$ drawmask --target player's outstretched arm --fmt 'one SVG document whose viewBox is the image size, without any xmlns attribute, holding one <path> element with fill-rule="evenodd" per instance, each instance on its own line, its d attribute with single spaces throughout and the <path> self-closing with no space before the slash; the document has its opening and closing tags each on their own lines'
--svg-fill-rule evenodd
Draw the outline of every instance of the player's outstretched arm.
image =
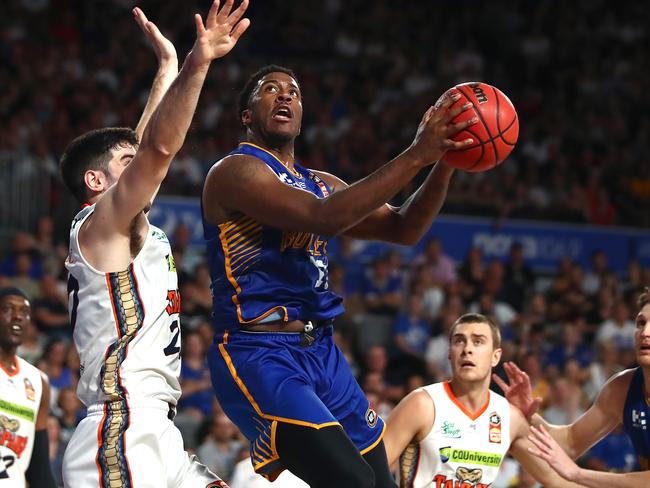
<svg viewBox="0 0 650 488">
<path fill-rule="evenodd" d="M 536 426 L 543 425 L 561 447 L 573 459 L 578 457 L 621 423 L 625 397 L 632 377 L 633 370 L 627 370 L 614 376 L 606 383 L 593 405 L 580 417 L 570 425 L 554 425 L 547 423 L 536 411 L 540 403 L 532 398 L 530 381 L 529 377 L 512 362 L 503 364 L 508 378 L 508 384 L 496 376 L 492 377 L 502 389 L 509 402 L 525 413 L 530 423 Z"/>
<path fill-rule="evenodd" d="M 49 451 L 49 443 L 47 431 L 47 421 L 49 413 L 49 400 L 50 394 L 49 381 L 46 375 L 41 372 L 42 380 L 42 393 L 35 426 L 35 436 L 30 463 L 25 473 L 25 477 L 29 484 L 29 486 L 47 488 L 56 488 L 56 484 L 53 477 L 50 466 Z"/>
<path fill-rule="evenodd" d="M 178 73 L 178 60 L 176 51 L 173 43 L 163 36 L 158 28 L 153 22 L 149 21 L 144 13 L 140 8 L 136 7 L 132 11 L 135 19 L 140 28 L 143 32 L 152 46 L 158 61 L 158 69 L 153 82 L 146 105 L 135 130 L 138 140 L 141 140 L 145 128 L 151 116 L 159 104 L 162 98 Z"/>
<path fill-rule="evenodd" d="M 118 181 L 99 201 L 95 210 L 97 222 L 109 222 L 112 229 L 127 233 L 134 217 L 147 207 L 153 195 L 166 175 L 172 159 L 181 147 L 191 122 L 208 69 L 212 61 L 225 55 L 233 48 L 250 23 L 248 19 L 241 19 L 248 5 L 248 0 L 244 0 L 236 10 L 232 10 L 233 0 L 227 0 L 223 8 L 219 11 L 219 1 L 215 0 L 207 16 L 205 25 L 199 13 L 195 15 L 197 38 L 191 51 L 187 56 L 180 72 L 168 90 L 146 126 L 140 145 L 132 162 L 126 167 Z M 109 217 L 102 219 L 103 214 L 107 209 Z"/>
<path fill-rule="evenodd" d="M 547 462 L 550 467 L 564 479 L 570 481 L 578 483 L 583 486 L 594 488 L 601 488 L 605 486 L 613 488 L 635 488 L 643 486 L 650 486 L 650 472 L 612 473 L 579 468 L 542 425 L 538 427 L 531 427 L 531 434 L 529 438 L 533 445 L 527 449 L 531 453 Z"/>
<path fill-rule="evenodd" d="M 530 427 L 521 411 L 513 406 L 511 409 L 511 444 L 509 452 L 529 474 L 545 487 L 550 488 L 575 488 L 582 486 L 562 477 L 548 466 L 546 461 L 534 455 L 530 450 L 533 445 L 532 441 L 529 439 Z"/>
<path fill-rule="evenodd" d="M 290 230 L 297 230 L 333 236 L 344 232 L 358 223 L 397 194 L 421 169 L 435 162 L 449 149 L 460 149 L 472 144 L 471 139 L 458 142 L 449 139 L 473 123 L 471 120 L 451 125 L 451 120 L 464 110 L 469 109 L 469 105 L 449 110 L 450 105 L 457 100 L 449 96 L 440 104 L 429 109 L 424 115 L 413 143 L 408 149 L 367 177 L 349 186 L 340 185 L 334 193 L 327 198 L 319 199 L 312 194 L 284 185 L 260 160 L 247 156 L 231 156 L 216 164 L 209 173 L 204 191 L 204 205 L 209 222 L 215 222 L 221 220 L 212 216 L 215 204 L 227 213 L 241 212 L 267 225 Z M 342 181 L 324 173 L 320 173 L 328 184 L 332 183 L 336 186 Z"/>
<path fill-rule="evenodd" d="M 393 465 L 400 457 L 410 443 L 422 440 L 432 428 L 435 418 L 435 407 L 428 393 L 422 390 L 412 392 L 403 399 L 391 413 L 386 423 L 386 431 L 383 439 L 385 446 L 389 465 Z"/>
</svg>

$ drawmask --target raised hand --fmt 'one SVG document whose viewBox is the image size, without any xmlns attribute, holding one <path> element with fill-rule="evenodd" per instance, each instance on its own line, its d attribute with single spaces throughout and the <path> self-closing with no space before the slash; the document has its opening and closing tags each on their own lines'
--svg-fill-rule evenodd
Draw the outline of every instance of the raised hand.
<svg viewBox="0 0 650 488">
<path fill-rule="evenodd" d="M 522 371 L 517 365 L 512 362 L 507 362 L 503 365 L 509 382 L 507 383 L 497 375 L 493 373 L 493 379 L 503 391 L 506 398 L 510 403 L 520 409 L 529 420 L 538 410 L 543 400 L 540 396 L 533 399 L 532 394 L 532 386 L 528 374 Z"/>
<path fill-rule="evenodd" d="M 580 468 L 575 463 L 566 453 L 546 430 L 541 424 L 539 427 L 531 426 L 531 432 L 528 438 L 535 447 L 529 447 L 528 451 L 532 454 L 539 457 L 547 462 L 551 468 L 559 474 L 563 478 L 569 481 L 576 481 L 579 475 Z"/>
<path fill-rule="evenodd" d="M 149 21 L 144 13 L 140 8 L 137 7 L 132 10 L 136 21 L 146 36 L 153 48 L 160 65 L 171 62 L 177 63 L 177 54 L 173 43 L 163 36 L 159 29 L 153 22 Z"/>
<path fill-rule="evenodd" d="M 242 17 L 248 6 L 249 0 L 243 0 L 237 9 L 232 11 L 234 0 L 226 0 L 224 6 L 219 10 L 220 0 L 215 0 L 209 11 L 204 25 L 202 18 L 199 14 L 195 14 L 197 37 L 191 53 L 194 62 L 201 64 L 208 64 L 213 60 L 225 56 L 234 47 L 241 36 L 250 25 L 250 20 Z"/>
<path fill-rule="evenodd" d="M 431 164 L 439 160 L 448 149 L 463 149 L 474 143 L 473 139 L 469 138 L 459 142 L 450 139 L 466 128 L 478 122 L 478 118 L 474 117 L 468 120 L 453 124 L 451 122 L 458 115 L 472 106 L 470 102 L 450 110 L 451 106 L 460 99 L 460 95 L 453 92 L 447 92 L 434 106 L 430 107 L 424 115 L 416 133 L 414 140 L 409 149 L 424 165 Z"/>
</svg>

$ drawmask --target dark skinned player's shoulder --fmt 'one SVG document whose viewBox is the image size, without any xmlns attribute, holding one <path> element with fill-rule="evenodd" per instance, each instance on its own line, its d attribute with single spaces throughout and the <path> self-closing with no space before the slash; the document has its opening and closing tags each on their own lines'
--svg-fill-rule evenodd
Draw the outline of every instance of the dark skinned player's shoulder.
<svg viewBox="0 0 650 488">
<path fill-rule="evenodd" d="M 227 176 L 249 177 L 258 172 L 266 166 L 263 161 L 253 156 L 245 154 L 231 154 L 216 162 L 209 171 L 207 177 L 208 184 L 211 178 L 217 175 L 221 178 Z"/>
</svg>

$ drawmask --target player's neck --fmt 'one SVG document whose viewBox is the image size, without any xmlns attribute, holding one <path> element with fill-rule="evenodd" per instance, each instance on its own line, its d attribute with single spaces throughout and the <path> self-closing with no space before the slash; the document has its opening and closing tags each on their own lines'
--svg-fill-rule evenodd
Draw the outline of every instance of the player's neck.
<svg viewBox="0 0 650 488">
<path fill-rule="evenodd" d="M 3 347 L 0 350 L 0 364 L 5 371 L 11 373 L 15 372 L 17 362 L 16 355 L 16 347 L 14 347 L 7 349 Z"/>
<path fill-rule="evenodd" d="M 450 382 L 450 386 L 453 393 L 457 400 L 468 410 L 472 412 L 476 412 L 484 406 L 488 400 L 489 384 L 489 376 L 486 381 L 476 382 L 465 382 L 458 379 L 452 379 Z"/>
<path fill-rule="evenodd" d="M 281 144 L 275 144 L 260 137 L 253 133 L 249 133 L 248 138 L 248 142 L 258 146 L 270 152 L 280 160 L 282 164 L 292 169 L 293 169 L 295 161 L 294 144 L 293 139 L 289 142 Z"/>
</svg>

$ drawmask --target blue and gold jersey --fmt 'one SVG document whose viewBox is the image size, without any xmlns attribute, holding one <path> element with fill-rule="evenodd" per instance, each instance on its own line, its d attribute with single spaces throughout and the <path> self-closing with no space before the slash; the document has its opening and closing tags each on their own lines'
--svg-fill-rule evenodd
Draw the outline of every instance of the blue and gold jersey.
<svg viewBox="0 0 650 488">
<path fill-rule="evenodd" d="M 342 298 L 328 288 L 327 238 L 306 232 L 283 230 L 265 225 L 244 214 L 217 226 L 210 224 L 203 218 L 204 231 L 212 283 L 213 305 L 213 324 L 216 331 L 237 329 L 239 325 L 282 320 L 329 320 L 343 313 Z M 229 155 L 251 155 L 263 161 L 283 184 L 309 192 L 321 199 L 330 195 L 330 190 L 323 180 L 310 171 L 296 164 L 294 172 L 288 169 L 271 153 L 250 143 L 242 143 Z"/>
<path fill-rule="evenodd" d="M 643 370 L 639 367 L 635 371 L 629 387 L 625 403 L 623 415 L 623 421 L 625 430 L 632 441 L 634 448 L 636 452 L 641 470 L 650 470 L 650 407 L 646 399 L 646 394 L 644 385 Z"/>
</svg>

